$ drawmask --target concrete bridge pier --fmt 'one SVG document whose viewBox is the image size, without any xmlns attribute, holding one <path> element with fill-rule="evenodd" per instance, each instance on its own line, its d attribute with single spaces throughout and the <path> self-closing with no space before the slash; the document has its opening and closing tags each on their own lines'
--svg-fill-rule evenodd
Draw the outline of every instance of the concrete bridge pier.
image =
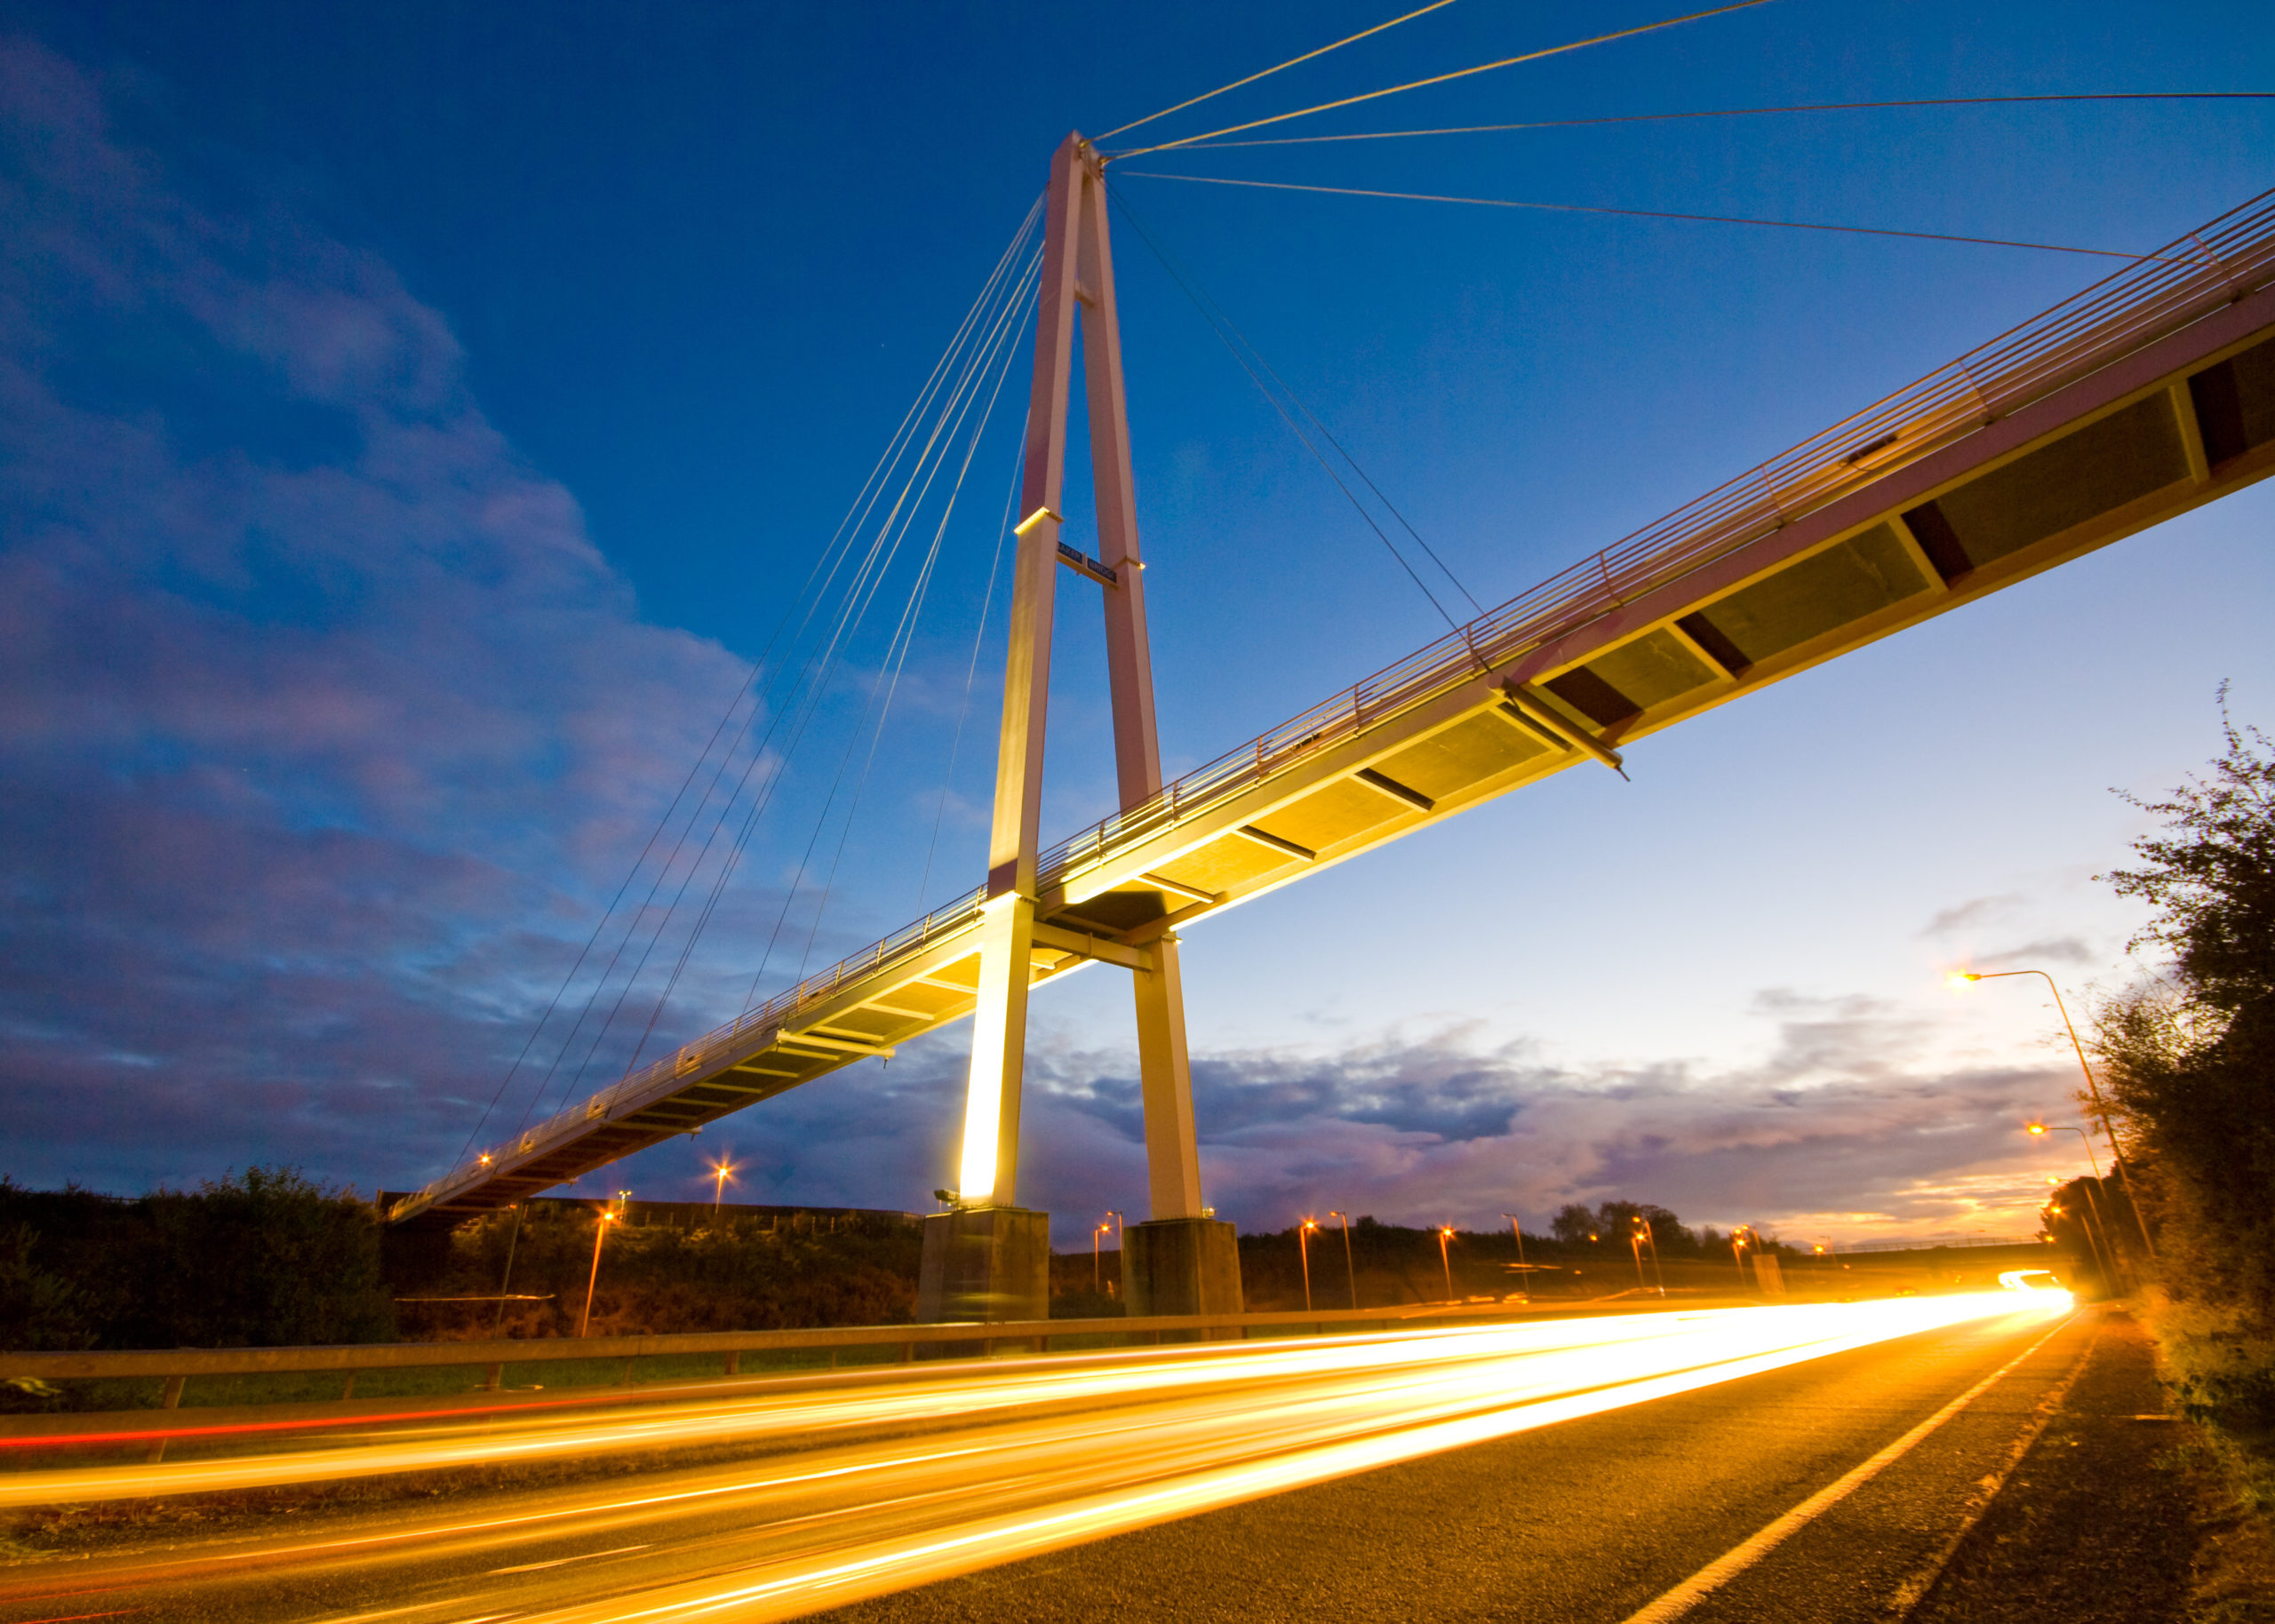
<svg viewBox="0 0 2275 1624">
<path fill-rule="evenodd" d="M 1122 1233 L 1122 1267 L 1124 1299 L 1130 1316 L 1233 1313 L 1244 1311 L 1244 1300 L 1234 1225 L 1209 1217 L 1158 1219 L 1127 1227 Z"/>
<path fill-rule="evenodd" d="M 1048 1214 L 1013 1206 L 963 1207 L 926 1217 L 915 1315 L 918 1323 L 988 1322 L 1043 1319 L 1049 1318 L 1050 1232 Z"/>
</svg>

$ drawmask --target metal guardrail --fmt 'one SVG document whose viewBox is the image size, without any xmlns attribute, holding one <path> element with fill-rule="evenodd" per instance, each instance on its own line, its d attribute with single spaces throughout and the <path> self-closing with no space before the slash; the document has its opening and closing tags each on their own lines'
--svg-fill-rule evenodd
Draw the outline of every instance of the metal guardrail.
<svg viewBox="0 0 2275 1624">
<path fill-rule="evenodd" d="M 1862 1255 L 1888 1253 L 1991 1247 L 2043 1247 L 2046 1242 L 2039 1236 L 1992 1237 L 1981 1236 L 1939 1238 L 1894 1238 L 1868 1240 L 1840 1245 L 1832 1247 L 1827 1255 Z"/>
<path fill-rule="evenodd" d="M 623 1361 L 627 1386 L 638 1360 L 720 1356 L 724 1375 L 737 1375 L 742 1356 L 766 1353 L 835 1353 L 844 1349 L 898 1347 L 903 1361 L 914 1360 L 918 1348 L 1026 1343 L 1046 1351 L 1054 1340 L 1119 1336 L 1161 1342 L 1167 1338 L 1260 1330 L 1469 1321 L 1608 1311 L 1585 1300 L 1537 1307 L 1500 1302 L 1399 1305 L 1375 1309 L 999 1322 L 969 1322 L 603 1337 L 270 1348 L 0 1353 L 0 1381 L 164 1380 L 164 1408 L 179 1408 L 188 1378 L 332 1373 L 347 1380 L 349 1396 L 356 1375 L 386 1370 L 462 1368 L 483 1371 L 483 1390 L 497 1390 L 507 1365 Z M 1635 1311 L 1632 1302 L 1612 1311 Z"/>
<path fill-rule="evenodd" d="M 2264 193 L 1888 397 L 1614 544 L 1418 651 L 1041 854 L 1039 888 L 1047 890 L 1265 780 L 1298 760 L 1522 656 L 1834 500 L 1888 471 L 1988 425 L 2275 280 L 2275 192 Z M 607 1105 L 706 1064 L 859 977 L 919 952 L 977 920 L 984 887 L 931 913 L 619 1081 L 600 1097 Z M 589 1103 L 567 1108 L 515 1142 L 542 1141 L 586 1119 Z M 424 1200 L 481 1173 L 476 1158 L 424 1187 L 413 1199 Z"/>
</svg>

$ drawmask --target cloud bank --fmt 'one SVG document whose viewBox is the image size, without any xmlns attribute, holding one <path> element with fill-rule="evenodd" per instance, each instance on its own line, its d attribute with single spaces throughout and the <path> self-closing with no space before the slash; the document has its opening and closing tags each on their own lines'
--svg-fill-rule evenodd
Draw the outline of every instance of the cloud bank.
<svg viewBox="0 0 2275 1624">
<path fill-rule="evenodd" d="M 520 461 L 468 395 L 456 340 L 385 264 L 273 208 L 208 213 L 110 128 L 98 89 L 75 68 L 20 41 L 0 57 L 0 851 L 9 904 L 0 922 L 0 1070 L 12 1174 L 128 1186 L 280 1156 L 369 1181 L 455 1150 L 468 1099 L 493 1088 L 537 989 L 560 972 L 563 935 L 589 922 L 588 886 L 615 878 L 655 813 L 651 785 L 682 773 L 743 673 L 720 647 L 640 620 L 629 591 L 589 540 L 572 496 Z"/>
<path fill-rule="evenodd" d="M 2072 1083 L 2061 1066 L 1949 1069 L 1935 1060 L 1933 1024 L 1867 999 L 1818 1000 L 1771 991 L 1759 1001 L 1776 1034 L 1769 1054 L 1736 1071 L 1684 1064 L 1624 1070 L 1558 1067 L 1522 1043 L 1484 1046 L 1470 1028 L 1389 1033 L 1337 1050 L 1272 1048 L 1195 1056 L 1194 1079 L 1207 1188 L 1221 1213 L 1248 1228 L 1275 1228 L 1333 1208 L 1399 1222 L 1493 1227 L 1509 1211 L 1537 1227 L 1558 1205 L 1620 1197 L 1660 1202 L 1695 1222 L 1752 1222 L 1800 1240 L 1822 1235 L 2031 1233 L 2044 1187 L 2020 1133 L 2024 1123 L 2063 1103 Z M 863 1067 L 711 1130 L 746 1164 L 746 1198 L 900 1206 L 951 1166 L 962 1078 L 960 1047 L 935 1039 L 883 1069 Z M 1031 1051 L 1019 1198 L 1058 1214 L 1061 1243 L 1076 1244 L 1099 1210 L 1143 1211 L 1145 1179 L 1138 1087 L 1130 1055 L 1047 1043 Z"/>
<path fill-rule="evenodd" d="M 34 44 L 0 45 L 0 1094 L 10 1175 L 131 1190 L 266 1158 L 372 1185 L 420 1179 L 453 1158 L 594 918 L 745 673 L 718 645 L 644 621 L 562 484 L 524 464 L 479 409 L 450 327 L 384 263 L 266 200 L 205 205 L 113 127 L 97 84 Z M 2057 1071 L 1939 1071 L 1917 1031 L 1876 1004 L 1764 994 L 1773 1049 L 1751 1067 L 1575 1068 L 1461 1026 L 1196 1057 L 1209 1183 L 1221 1212 L 1255 1228 L 1336 1207 L 1397 1221 L 1483 1223 L 1616 1195 L 1658 1201 L 1691 1218 L 1825 1230 L 2012 1229 L 2032 1193 L 2011 1171 L 2016 1124 L 2065 1094 Z M 946 1176 L 962 1099 L 960 1031 L 722 1124 L 702 1146 L 736 1145 L 750 1198 L 904 1207 Z M 1143 1215 L 1143 1158 L 1133 1059 L 1042 1033 L 1033 1056 L 1023 1194 L 1075 1237 L 1106 1206 Z M 692 1193 L 696 1146 L 644 1158 L 645 1193 Z M 1932 931 L 2000 920 L 2016 899 L 1990 896 L 1947 912 Z"/>
</svg>

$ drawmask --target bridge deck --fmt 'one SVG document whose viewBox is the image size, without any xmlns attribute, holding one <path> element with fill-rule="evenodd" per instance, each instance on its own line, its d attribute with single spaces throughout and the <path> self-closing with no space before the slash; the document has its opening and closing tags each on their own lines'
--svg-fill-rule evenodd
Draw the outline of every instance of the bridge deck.
<svg viewBox="0 0 2275 1624">
<path fill-rule="evenodd" d="M 2275 472 L 2275 203 L 2262 197 L 1949 365 L 1044 855 L 1033 975 L 1038 983 L 1091 959 L 1142 964 L 1147 943 L 1182 923 L 1281 886 L 1569 766 L 1609 758 L 1623 744 L 2206 503 Z M 503 1206 L 956 1020 L 976 1001 L 978 890 L 397 1201 L 389 1217 Z"/>
</svg>

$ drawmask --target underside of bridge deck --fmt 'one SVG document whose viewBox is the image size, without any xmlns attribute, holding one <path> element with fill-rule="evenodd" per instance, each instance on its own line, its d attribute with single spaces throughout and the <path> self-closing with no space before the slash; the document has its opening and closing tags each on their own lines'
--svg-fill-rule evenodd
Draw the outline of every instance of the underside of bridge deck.
<svg viewBox="0 0 2275 1624">
<path fill-rule="evenodd" d="M 2275 472 L 2275 212 L 2261 203 L 2200 234 L 2218 248 L 2193 285 L 2167 276 L 2151 316 L 2111 327 L 2105 295 L 2093 330 L 2067 317 L 2046 352 L 2003 374 L 1965 362 L 1930 378 L 1960 379 L 1827 432 L 1824 455 L 1788 454 L 1710 499 L 1712 522 L 1650 553 L 1610 551 L 1600 558 L 1601 581 L 1569 576 L 1530 595 L 1042 856 L 1030 977 L 1038 983 L 1094 959 L 1145 969 L 1149 945 L 1186 921 L 1245 901 L 1571 765 L 1618 763 L 1632 741 L 2225 495 Z M 978 893 L 434 1182 L 390 1214 L 496 1208 L 946 1024 L 972 1011 L 980 966 Z"/>
</svg>

